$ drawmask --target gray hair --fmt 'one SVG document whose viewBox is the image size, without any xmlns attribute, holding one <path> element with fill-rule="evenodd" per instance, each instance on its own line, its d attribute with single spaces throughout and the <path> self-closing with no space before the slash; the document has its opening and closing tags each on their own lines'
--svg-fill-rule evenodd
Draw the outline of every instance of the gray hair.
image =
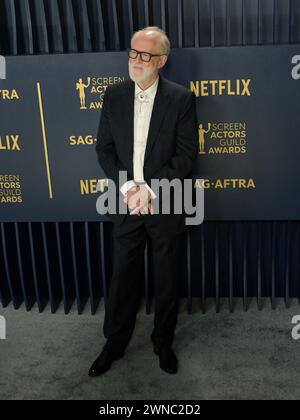
<svg viewBox="0 0 300 420">
<path fill-rule="evenodd" d="M 137 31 L 133 34 L 133 35 L 131 39 L 131 43 L 140 35 L 151 31 L 155 32 L 159 34 L 159 38 L 158 41 L 160 53 L 161 54 L 169 55 L 170 51 L 170 43 L 169 39 L 166 34 L 165 31 L 160 28 L 156 26 L 149 26 Z"/>
</svg>

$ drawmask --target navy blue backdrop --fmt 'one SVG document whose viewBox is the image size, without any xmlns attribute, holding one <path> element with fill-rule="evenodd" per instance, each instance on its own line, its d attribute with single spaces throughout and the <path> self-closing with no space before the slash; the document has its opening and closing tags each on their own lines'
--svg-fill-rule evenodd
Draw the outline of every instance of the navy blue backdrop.
<svg viewBox="0 0 300 420">
<path fill-rule="evenodd" d="M 95 213 L 96 183 L 103 175 L 94 158 L 95 135 L 105 82 L 97 80 L 99 75 L 127 77 L 125 49 L 129 47 L 132 31 L 153 23 L 165 29 L 170 38 L 173 50 L 164 75 L 198 92 L 198 120 L 201 130 L 196 174 L 205 179 L 205 223 L 190 230 L 186 237 L 185 256 L 182 271 L 182 295 L 188 297 L 188 311 L 192 309 L 192 297 L 200 297 L 203 312 L 206 308 L 206 297 L 215 296 L 216 310 L 220 309 L 222 295 L 228 297 L 229 308 L 233 310 L 236 296 L 242 296 L 246 311 L 251 296 L 257 297 L 258 307 L 262 308 L 264 296 L 270 297 L 274 308 L 277 296 L 284 297 L 288 307 L 291 296 L 300 296 L 298 277 L 299 251 L 299 198 L 297 192 L 297 180 L 299 85 L 297 65 L 300 48 L 300 3 L 292 0 L 221 0 L 83 1 L 33 1 L 3 0 L 0 4 L 0 52 L 7 57 L 7 80 L 0 81 L 1 137 L 0 162 L 1 184 L 0 298 L 4 306 L 12 302 L 16 308 L 24 303 L 28 311 L 36 302 L 41 312 L 49 301 L 53 313 L 62 301 L 66 314 L 75 302 L 80 313 L 88 300 L 94 314 L 101 298 L 106 298 L 113 263 L 112 258 L 111 222 L 100 221 Z M 145 284 L 146 312 L 150 311 L 152 294 L 151 243 L 145 252 Z M 88 85 L 88 76 L 92 82 L 85 90 L 85 110 L 79 100 L 80 84 Z M 238 79 L 242 90 L 247 82 L 250 95 L 232 95 L 238 88 Z M 228 127 L 235 127 L 231 144 L 224 137 Z M 93 83 L 96 76 L 96 92 L 88 91 Z M 7 197 L 14 197 L 22 202 L 8 202 Z M 93 102 L 95 109 L 88 108 Z"/>
</svg>

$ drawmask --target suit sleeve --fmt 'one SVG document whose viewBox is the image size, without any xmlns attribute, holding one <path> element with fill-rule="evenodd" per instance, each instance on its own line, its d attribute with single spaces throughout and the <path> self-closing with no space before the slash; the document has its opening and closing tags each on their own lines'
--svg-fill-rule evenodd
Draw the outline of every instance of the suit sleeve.
<svg viewBox="0 0 300 420">
<path fill-rule="evenodd" d="M 103 103 L 100 120 L 98 128 L 96 150 L 98 162 L 104 171 L 108 179 L 114 180 L 116 186 L 117 192 L 119 189 L 119 170 L 121 170 L 118 163 L 119 161 L 116 151 L 114 142 L 111 130 L 110 115 L 110 108 L 111 104 L 110 99 L 110 93 L 109 88 L 105 91 Z"/>
<path fill-rule="evenodd" d="M 191 92 L 181 109 L 178 119 L 176 134 L 176 147 L 174 156 L 162 167 L 153 174 L 151 178 L 156 179 L 166 178 L 171 181 L 172 179 L 177 178 L 183 180 L 191 171 L 195 160 L 197 156 L 198 148 L 197 136 L 198 136 L 197 124 L 196 101 L 195 95 Z"/>
</svg>

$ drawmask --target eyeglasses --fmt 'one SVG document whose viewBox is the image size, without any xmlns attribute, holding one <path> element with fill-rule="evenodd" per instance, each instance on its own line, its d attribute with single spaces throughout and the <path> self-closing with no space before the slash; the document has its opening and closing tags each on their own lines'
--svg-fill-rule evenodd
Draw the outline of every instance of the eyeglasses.
<svg viewBox="0 0 300 420">
<path fill-rule="evenodd" d="M 166 54 L 152 54 L 147 52 L 135 50 L 136 49 L 130 49 L 129 51 L 128 49 L 128 54 L 129 58 L 134 59 L 136 59 L 139 54 L 140 56 L 142 61 L 146 62 L 150 62 L 151 58 L 155 56 L 161 56 Z"/>
</svg>

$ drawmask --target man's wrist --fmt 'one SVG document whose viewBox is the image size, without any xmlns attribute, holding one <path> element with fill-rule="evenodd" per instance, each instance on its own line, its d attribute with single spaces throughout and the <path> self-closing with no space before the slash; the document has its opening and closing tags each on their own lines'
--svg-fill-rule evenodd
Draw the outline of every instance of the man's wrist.
<svg viewBox="0 0 300 420">
<path fill-rule="evenodd" d="M 121 186 L 120 190 L 121 192 L 124 196 L 125 196 L 125 195 L 131 188 L 136 186 L 136 182 L 134 180 L 130 180 L 126 182 Z"/>
<path fill-rule="evenodd" d="M 156 194 L 154 192 L 146 182 L 145 181 L 145 186 L 148 190 L 150 194 L 151 198 L 151 199 L 155 199 L 156 198 Z"/>
<path fill-rule="evenodd" d="M 126 194 L 128 190 L 129 190 L 134 186 L 139 188 L 143 186 L 149 191 L 151 199 L 155 199 L 156 198 L 156 194 L 153 191 L 149 186 L 145 180 L 130 180 L 126 182 L 125 182 L 120 189 L 121 193 L 124 195 Z"/>
</svg>

